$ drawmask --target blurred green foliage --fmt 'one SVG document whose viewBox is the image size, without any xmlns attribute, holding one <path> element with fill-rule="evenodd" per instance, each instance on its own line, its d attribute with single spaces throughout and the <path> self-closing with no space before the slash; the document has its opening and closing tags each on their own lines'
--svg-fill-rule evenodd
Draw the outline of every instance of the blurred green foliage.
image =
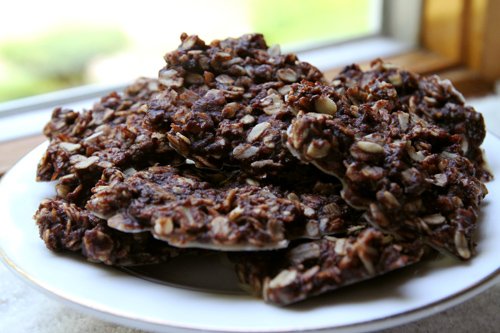
<svg viewBox="0 0 500 333">
<path fill-rule="evenodd" d="M 338 38 L 347 38 L 366 34 L 370 28 L 370 0 L 306 0 L 300 1 L 278 0 L 252 0 L 251 13 L 251 23 L 255 31 L 263 33 L 269 46 L 276 43 L 282 44 L 310 39 L 323 40 Z"/>
<path fill-rule="evenodd" d="M 97 57 L 111 55 L 116 52 L 121 52 L 129 46 L 128 38 L 122 31 L 115 28 L 70 27 L 64 26 L 52 33 L 31 39 L 11 41 L 0 44 L 0 102 L 85 84 L 85 74 L 88 64 Z M 371 0 L 304 0 L 300 1 L 280 0 L 249 0 L 244 7 L 248 9 L 240 15 L 248 15 L 253 31 L 263 33 L 269 45 L 277 43 L 284 44 L 304 40 L 321 42 L 335 39 L 350 38 L 365 34 L 370 31 Z"/>
<path fill-rule="evenodd" d="M 86 67 L 93 58 L 111 54 L 124 49 L 128 44 L 128 38 L 124 33 L 116 29 L 104 28 L 64 28 L 33 40 L 11 41 L 3 43 L 0 47 L 0 58 L 7 69 L 7 75 L 4 75 L 4 81 L 0 80 L 0 101 L 14 99 L 80 85 L 86 83 L 84 75 Z"/>
</svg>

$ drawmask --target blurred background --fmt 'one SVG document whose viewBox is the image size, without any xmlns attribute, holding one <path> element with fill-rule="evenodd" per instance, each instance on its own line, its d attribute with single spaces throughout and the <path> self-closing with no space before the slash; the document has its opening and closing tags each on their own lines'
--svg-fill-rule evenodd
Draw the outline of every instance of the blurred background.
<svg viewBox="0 0 500 333">
<path fill-rule="evenodd" d="M 0 15 L 0 102 L 92 83 L 129 81 L 139 76 L 155 77 L 159 69 L 164 66 L 163 54 L 178 47 L 180 33 L 197 34 L 206 41 L 239 36 L 245 33 L 256 32 L 263 33 L 269 45 L 280 43 L 283 49 L 296 51 L 379 33 L 381 28 L 382 0 L 313 0 L 292 2 L 285 0 L 251 0 L 245 1 L 223 0 L 185 0 L 181 1 L 143 0 L 137 2 L 106 0 L 89 0 L 82 2 L 73 2 L 58 0 L 32 1 L 21 0 L 3 3 Z"/>
</svg>

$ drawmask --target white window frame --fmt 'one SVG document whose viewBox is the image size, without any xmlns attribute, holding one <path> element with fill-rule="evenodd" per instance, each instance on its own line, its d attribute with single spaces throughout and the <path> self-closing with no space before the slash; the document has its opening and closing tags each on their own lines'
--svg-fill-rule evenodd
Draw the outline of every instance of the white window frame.
<svg viewBox="0 0 500 333">
<path fill-rule="evenodd" d="M 418 42 L 423 0 L 379 0 L 374 2 L 376 10 L 382 14 L 380 33 L 360 38 L 320 45 L 307 45 L 307 49 L 293 49 L 293 45 L 284 45 L 282 49 L 286 52 L 295 52 L 301 60 L 309 62 L 324 71 L 339 67 L 356 62 L 364 62 L 378 58 L 384 58 L 410 51 L 418 47 Z M 44 125 L 50 118 L 51 111 L 57 107 L 66 107 L 75 109 L 90 108 L 97 99 L 113 91 L 121 91 L 129 82 L 122 82 L 118 83 L 98 84 L 87 85 L 1 103 L 0 104 L 0 142 L 22 137 L 41 133 Z"/>
</svg>

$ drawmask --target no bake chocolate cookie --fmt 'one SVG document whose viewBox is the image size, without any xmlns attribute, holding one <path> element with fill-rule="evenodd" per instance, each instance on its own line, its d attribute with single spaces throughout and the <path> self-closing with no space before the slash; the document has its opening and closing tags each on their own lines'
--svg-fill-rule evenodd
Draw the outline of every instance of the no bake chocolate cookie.
<svg viewBox="0 0 500 333">
<path fill-rule="evenodd" d="M 391 84 L 377 80 L 363 90 L 357 86 L 350 88 L 342 96 L 332 87 L 319 84 L 305 83 L 294 85 L 288 97 L 289 106 L 298 113 L 287 132 L 287 147 L 299 158 L 306 162 L 311 162 L 322 170 L 336 176 L 343 184 L 342 196 L 348 204 L 359 209 L 366 209 L 365 217 L 373 226 L 408 239 L 415 239 L 422 237 L 435 246 L 452 253 L 463 259 L 469 259 L 474 252 L 473 233 L 475 229 L 481 201 L 487 192 L 486 187 L 475 176 L 475 170 L 471 162 L 461 154 L 461 138 L 428 122 L 416 114 L 399 111 L 401 107 L 396 98 L 397 94 Z"/>
<path fill-rule="evenodd" d="M 43 199 L 34 217 L 36 223 L 39 228 L 40 236 L 50 250 L 57 252 L 70 251 L 81 254 L 90 261 L 113 265 L 124 266 L 142 264 L 150 264 L 163 262 L 179 254 L 181 250 L 170 246 L 166 243 L 154 239 L 150 233 L 139 233 L 133 234 L 121 232 L 107 226 L 105 221 L 67 201 L 61 198 L 57 197 L 53 199 Z"/>
<path fill-rule="evenodd" d="M 224 170 L 216 172 L 200 171 L 190 164 L 179 168 L 158 166 L 128 175 L 112 173 L 108 169 L 105 174 L 111 173 L 110 178 L 100 182 L 94 190 L 94 194 L 87 204 L 87 209 L 94 214 L 108 221 L 109 226 L 125 232 L 151 231 L 155 237 L 177 247 L 196 247 L 225 250 L 259 250 L 286 247 L 290 240 L 298 238 L 318 238 L 325 234 L 334 234 L 343 232 L 358 219 L 360 214 L 347 206 L 337 193 L 339 189 L 338 184 L 322 183 L 319 177 L 314 176 L 283 186 L 261 183 L 246 176 L 238 170 Z"/>
<path fill-rule="evenodd" d="M 213 42 L 207 45 L 196 36 L 182 35 L 182 43 L 178 49 L 165 55 L 167 65 L 159 72 L 159 80 L 164 90 L 148 103 L 148 122 L 152 129 L 167 136 L 172 147 L 183 156 L 193 160 L 197 166 L 207 168 L 219 168 L 225 165 L 237 166 L 250 174 L 261 178 L 279 173 L 287 168 L 293 168 L 298 162 L 282 145 L 281 133 L 287 128 L 293 116 L 286 107 L 283 96 L 290 88 L 290 84 L 304 80 L 315 81 L 324 81 L 322 74 L 314 67 L 304 62 L 300 62 L 294 54 L 282 54 L 277 46 L 267 47 L 262 35 L 255 34 Z"/>
<path fill-rule="evenodd" d="M 118 167 L 123 170 L 131 167 L 139 169 L 158 163 L 172 163 L 177 164 L 185 160 L 169 146 L 167 140 L 157 136 L 142 126 L 146 111 L 146 102 L 158 91 L 158 80 L 142 78 L 137 80 L 126 88 L 122 94 L 114 92 L 104 97 L 94 105 L 92 109 L 78 112 L 68 109 L 57 108 L 53 113 L 50 122 L 45 126 L 44 133 L 50 140 L 49 146 L 38 165 L 37 172 L 37 181 L 47 181 L 60 180 L 57 191 L 60 196 L 77 203 L 85 202 L 90 194 L 90 190 L 101 177 L 102 170 L 112 167 Z"/>
<path fill-rule="evenodd" d="M 236 268 L 239 280 L 250 291 L 271 304 L 283 306 L 348 285 L 372 278 L 409 265 L 416 263 L 432 251 L 419 240 L 410 242 L 398 241 L 394 237 L 385 235 L 376 229 L 361 226 L 360 229 L 341 237 L 325 237 L 319 240 L 310 241 L 294 245 L 283 251 L 276 251 L 271 254 L 258 254 L 244 255 L 238 258 Z"/>
</svg>

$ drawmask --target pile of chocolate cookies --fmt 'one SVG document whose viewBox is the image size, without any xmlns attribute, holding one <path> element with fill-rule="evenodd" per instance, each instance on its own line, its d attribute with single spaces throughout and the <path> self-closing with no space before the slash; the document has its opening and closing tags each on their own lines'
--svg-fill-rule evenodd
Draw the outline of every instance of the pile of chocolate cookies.
<svg viewBox="0 0 500 333">
<path fill-rule="evenodd" d="M 484 183 L 493 177 L 487 172 L 480 146 L 486 134 L 482 115 L 471 108 L 449 81 L 433 76 L 424 78 L 378 59 L 367 72 L 354 65 L 348 66 L 330 83 L 316 67 L 301 61 L 293 54 L 282 54 L 278 45 L 268 47 L 262 35 L 254 34 L 206 43 L 197 36 L 182 35 L 180 47 L 165 55 L 166 66 L 160 70 L 158 79 L 140 78 L 122 92 L 105 96 L 89 110 L 56 109 L 44 131 L 50 143 L 37 168 L 37 181 L 57 181 L 55 198 L 45 199 L 34 216 L 42 239 L 51 251 L 77 251 L 92 261 L 113 265 L 137 265 L 164 262 L 173 257 L 209 251 L 228 252 L 241 283 L 269 303 L 285 305 L 421 261 L 437 250 L 465 260 L 474 256 L 473 238 L 481 203 L 487 192 Z"/>
</svg>

